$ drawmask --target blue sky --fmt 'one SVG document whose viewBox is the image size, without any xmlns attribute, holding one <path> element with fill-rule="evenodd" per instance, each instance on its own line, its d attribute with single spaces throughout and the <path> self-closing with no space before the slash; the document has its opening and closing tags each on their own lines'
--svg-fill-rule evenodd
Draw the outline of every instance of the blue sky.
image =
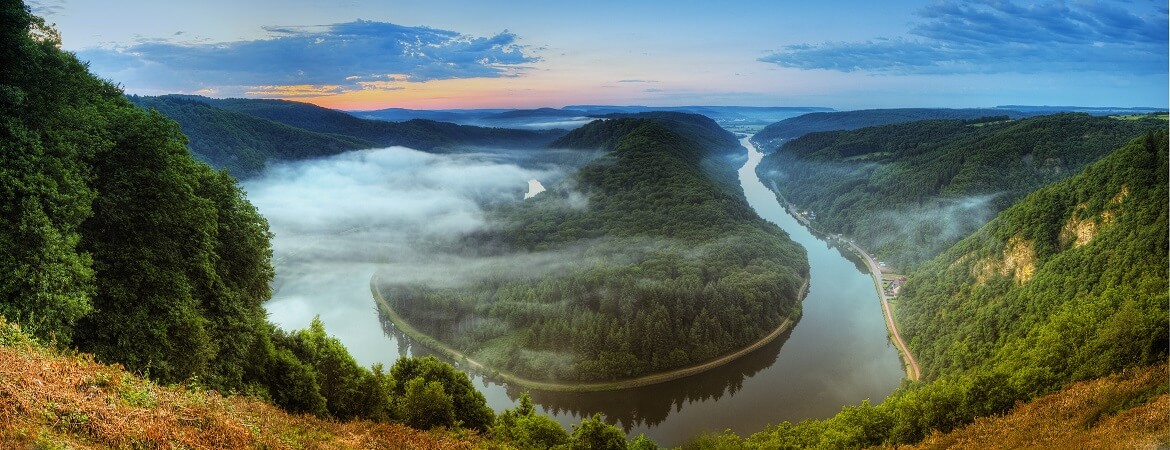
<svg viewBox="0 0 1170 450">
<path fill-rule="evenodd" d="M 1168 94 L 1168 4 L 1149 0 L 1101 1 L 954 0 L 801 2 L 744 0 L 723 8 L 706 1 L 596 1 L 572 3 L 540 1 L 285 1 L 209 0 L 179 4 L 134 0 L 40 0 L 29 3 L 34 12 L 57 24 L 67 49 L 90 61 L 93 72 L 119 83 L 129 92 L 149 95 L 177 92 L 215 96 L 291 98 L 343 109 L 565 106 L 571 104 L 827 106 L 843 109 L 928 106 L 972 107 L 1008 104 L 1166 107 Z"/>
</svg>

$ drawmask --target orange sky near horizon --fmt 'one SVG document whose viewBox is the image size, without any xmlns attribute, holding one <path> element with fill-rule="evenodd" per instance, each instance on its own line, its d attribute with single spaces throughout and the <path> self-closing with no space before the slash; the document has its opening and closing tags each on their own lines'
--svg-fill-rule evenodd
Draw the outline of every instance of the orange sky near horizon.
<svg viewBox="0 0 1170 450">
<path fill-rule="evenodd" d="M 481 78 L 434 80 L 423 82 L 395 82 L 392 89 L 382 86 L 322 95 L 307 95 L 299 86 L 277 86 L 265 93 L 265 97 L 302 102 L 333 109 L 355 111 L 399 108 L 429 110 L 450 109 L 499 109 L 562 107 L 567 105 L 627 101 L 632 97 L 632 87 L 616 86 L 601 87 L 591 86 L 575 86 L 569 81 L 538 77 L 503 77 L 499 78 Z"/>
</svg>

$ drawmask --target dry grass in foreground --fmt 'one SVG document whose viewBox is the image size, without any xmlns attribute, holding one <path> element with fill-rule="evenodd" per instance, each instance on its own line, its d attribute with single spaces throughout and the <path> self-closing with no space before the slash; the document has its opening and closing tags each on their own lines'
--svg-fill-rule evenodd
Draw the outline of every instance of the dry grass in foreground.
<svg viewBox="0 0 1170 450">
<path fill-rule="evenodd" d="M 945 434 L 934 434 L 913 448 L 928 449 L 1042 448 L 1065 449 L 1153 449 L 1170 447 L 1170 396 L 1168 392 L 1168 365 L 1162 365 L 1130 370 L 1104 378 L 1074 384 L 1060 392 L 1040 398 L 1020 406 L 1003 416 L 979 418 L 974 423 Z"/>
<path fill-rule="evenodd" d="M 175 448 L 198 449 L 462 449 L 474 447 L 479 440 L 474 436 L 455 436 L 448 433 L 419 431 L 400 425 L 358 421 L 339 423 L 302 415 L 292 415 L 274 406 L 257 400 L 239 397 L 223 397 L 214 392 L 180 387 L 161 387 L 127 372 L 118 366 L 101 365 L 87 355 L 66 355 L 34 344 L 0 318 L 0 448 Z"/>
</svg>

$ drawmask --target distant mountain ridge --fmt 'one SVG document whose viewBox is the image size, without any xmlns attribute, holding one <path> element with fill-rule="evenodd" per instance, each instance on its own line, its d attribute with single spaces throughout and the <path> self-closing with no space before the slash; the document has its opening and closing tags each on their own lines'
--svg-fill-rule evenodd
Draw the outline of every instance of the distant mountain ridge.
<svg viewBox="0 0 1170 450">
<path fill-rule="evenodd" d="M 469 125 L 533 129 L 560 127 L 575 128 L 583 125 L 593 118 L 622 114 L 633 114 L 671 112 L 703 115 L 714 120 L 726 128 L 741 126 L 761 127 L 783 119 L 811 112 L 834 111 L 830 108 L 816 107 L 755 107 L 733 106 L 670 106 L 666 107 L 602 105 L 572 105 L 559 108 L 513 109 L 490 109 L 416 110 L 397 108 L 367 111 L 348 111 L 354 116 L 367 119 L 401 121 L 419 118 L 446 121 Z"/>
<path fill-rule="evenodd" d="M 239 178 L 257 174 L 268 162 L 330 155 L 361 148 L 401 146 L 434 153 L 453 152 L 467 147 L 486 146 L 512 148 L 542 148 L 548 143 L 565 134 L 564 130 L 525 130 L 479 127 L 420 119 L 398 122 L 362 119 L 343 112 L 304 103 L 279 100 L 241 99 L 217 99 L 188 95 L 167 95 L 156 97 L 129 97 L 142 108 L 153 108 L 179 123 L 189 138 L 189 146 L 196 155 L 215 166 L 226 168 Z"/>
<path fill-rule="evenodd" d="M 894 109 L 877 109 L 827 112 L 815 112 L 787 119 L 769 125 L 754 135 L 754 139 L 760 146 L 763 153 L 770 153 L 786 140 L 790 140 L 813 132 L 824 131 L 851 130 L 860 128 L 925 120 L 937 120 L 956 119 L 965 120 L 993 116 L 1004 116 L 1015 119 L 1030 115 L 1018 111 L 992 108 L 960 109 L 934 108 L 896 108 Z"/>
<path fill-rule="evenodd" d="M 188 136 L 188 147 L 196 158 L 213 166 L 226 169 L 238 178 L 246 178 L 258 174 L 271 161 L 292 160 L 331 155 L 352 150 L 375 147 L 374 142 L 354 137 L 314 132 L 258 117 L 213 106 L 205 102 L 177 96 L 144 97 L 138 96 L 129 96 L 130 101 L 142 108 L 157 110 L 165 116 L 178 122 L 184 134 Z"/>
<path fill-rule="evenodd" d="M 785 141 L 793 139 L 812 132 L 846 130 L 924 120 L 970 120 L 988 117 L 1005 116 L 1012 119 L 1017 119 L 1040 115 L 1071 112 L 1086 113 L 1092 115 L 1129 115 L 1165 112 L 1165 108 L 1131 107 L 1038 106 L 1024 105 L 1004 105 L 991 108 L 900 108 L 821 112 L 815 112 L 787 119 L 769 125 L 755 135 L 755 141 L 759 143 L 764 153 L 770 153 Z"/>
</svg>

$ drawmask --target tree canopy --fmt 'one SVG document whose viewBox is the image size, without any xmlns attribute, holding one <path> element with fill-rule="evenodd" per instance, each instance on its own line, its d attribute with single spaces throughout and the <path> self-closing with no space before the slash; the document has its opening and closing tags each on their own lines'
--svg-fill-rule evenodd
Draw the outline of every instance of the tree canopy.
<svg viewBox="0 0 1170 450">
<path fill-rule="evenodd" d="M 711 133 L 694 120 L 683 127 L 686 133 L 703 133 L 706 146 L 675 132 L 670 120 L 621 118 L 595 122 L 572 132 L 552 146 L 607 149 L 610 153 L 586 166 L 570 179 L 528 201 L 501 206 L 490 215 L 498 225 L 464 239 L 471 250 L 504 258 L 535 255 L 552 258 L 560 269 L 536 277 L 506 263 L 461 286 L 441 287 L 407 284 L 380 286 L 393 310 L 415 328 L 491 367 L 535 379 L 573 381 L 617 380 L 677 368 L 707 360 L 752 343 L 799 314 L 800 290 L 808 269 L 803 250 L 775 226 L 758 218 L 743 198 L 723 150 L 736 142 L 727 132 Z"/>
</svg>

